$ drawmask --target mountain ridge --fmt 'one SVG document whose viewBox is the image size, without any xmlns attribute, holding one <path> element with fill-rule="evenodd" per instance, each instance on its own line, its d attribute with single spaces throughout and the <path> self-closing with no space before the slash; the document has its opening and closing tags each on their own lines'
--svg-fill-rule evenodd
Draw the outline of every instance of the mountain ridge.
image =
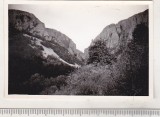
<svg viewBox="0 0 160 117">
<path fill-rule="evenodd" d="M 46 28 L 44 23 L 39 20 L 36 16 L 28 12 L 17 10 L 10 10 L 8 11 L 9 19 L 8 23 L 9 35 L 9 88 L 9 92 L 10 94 L 14 93 L 21 94 L 19 93 L 33 94 L 38 93 L 38 92 L 43 89 L 39 88 L 38 88 L 34 90 L 31 88 L 30 90 L 30 85 L 25 83 L 32 79 L 32 77 L 37 75 L 43 76 L 48 78 L 52 77 L 54 78 L 61 75 L 67 75 L 84 64 L 83 62 L 84 60 L 83 53 L 80 51 L 76 49 L 76 46 L 74 42 L 68 37 L 64 34 L 54 29 L 50 29 Z"/>
<path fill-rule="evenodd" d="M 37 37 L 43 38 L 47 41 L 50 41 L 52 43 L 51 41 L 55 41 L 57 43 L 61 46 L 65 48 L 73 55 L 77 54 L 77 57 L 80 61 L 84 59 L 83 53 L 79 50 L 76 49 L 76 44 L 67 36 L 59 31 L 58 31 L 54 29 L 46 28 L 44 23 L 43 23 L 36 17 L 32 14 L 28 12 L 17 10 L 10 9 L 9 12 L 9 20 L 9 24 L 15 28 L 17 30 L 21 32 L 27 33 L 29 35 Z"/>
<path fill-rule="evenodd" d="M 106 46 L 109 48 L 112 53 L 118 53 L 118 50 L 119 52 L 120 48 L 122 48 L 128 43 L 132 40 L 133 40 L 133 36 L 132 34 L 135 28 L 138 24 L 144 23 L 146 27 L 147 25 L 148 27 L 148 10 L 144 10 L 146 11 L 141 12 L 130 17 L 126 19 L 122 20 L 115 24 L 114 23 L 106 26 L 101 32 L 101 33 L 96 36 L 91 43 L 90 46 L 94 44 L 97 40 L 104 40 L 106 42 Z M 85 53 L 85 57 L 88 58 L 88 48 L 86 48 L 84 52 Z"/>
</svg>

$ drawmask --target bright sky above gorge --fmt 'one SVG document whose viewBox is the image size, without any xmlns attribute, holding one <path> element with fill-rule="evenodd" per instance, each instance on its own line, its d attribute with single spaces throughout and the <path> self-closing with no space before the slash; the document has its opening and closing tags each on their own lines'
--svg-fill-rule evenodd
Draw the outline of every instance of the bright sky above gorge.
<svg viewBox="0 0 160 117">
<path fill-rule="evenodd" d="M 148 5 L 140 5 L 112 4 L 108 4 L 108 2 L 97 2 L 75 1 L 77 2 L 69 1 L 58 2 L 54 2 L 43 4 L 19 4 L 9 5 L 9 9 L 16 9 L 26 11 L 34 14 L 38 19 L 44 23 L 47 28 L 52 28 L 57 30 L 63 33 L 73 40 L 76 44 L 77 49 L 81 50 L 83 52 L 85 48 L 87 48 L 90 44 L 92 39 L 93 39 L 108 25 L 113 23 L 117 23 L 121 20 L 128 18 L 133 15 L 148 9 Z"/>
</svg>

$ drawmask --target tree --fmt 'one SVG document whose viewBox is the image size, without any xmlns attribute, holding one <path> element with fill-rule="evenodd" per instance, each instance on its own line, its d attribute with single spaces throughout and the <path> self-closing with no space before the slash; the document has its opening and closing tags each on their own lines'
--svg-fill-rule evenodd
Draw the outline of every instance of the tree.
<svg viewBox="0 0 160 117">
<path fill-rule="evenodd" d="M 106 48 L 106 44 L 104 40 L 96 40 L 98 41 L 94 42 L 94 44 L 89 47 L 89 57 L 87 61 L 87 64 L 92 64 L 90 63 L 98 64 L 96 63 L 105 64 L 111 64 L 114 57 L 110 54 L 107 47 Z"/>
<path fill-rule="evenodd" d="M 124 81 L 126 86 L 123 85 L 122 87 L 124 87 L 127 92 L 128 90 L 128 95 L 140 95 L 147 96 L 149 92 L 148 93 L 149 89 L 149 80 L 149 58 L 148 39 L 148 27 L 143 23 L 136 26 L 133 32 L 133 40 L 128 44 L 127 49 L 123 53 L 121 58 L 118 63 L 117 63 L 120 69 L 116 71 L 122 71 L 120 75 L 124 74 L 124 78 L 123 83 Z M 123 71 L 121 70 L 124 69 Z"/>
<path fill-rule="evenodd" d="M 147 26 L 143 23 L 140 24 L 135 27 L 133 34 L 134 42 L 134 43 L 142 45 L 144 45 L 148 44 L 149 38 L 149 31 Z"/>
</svg>

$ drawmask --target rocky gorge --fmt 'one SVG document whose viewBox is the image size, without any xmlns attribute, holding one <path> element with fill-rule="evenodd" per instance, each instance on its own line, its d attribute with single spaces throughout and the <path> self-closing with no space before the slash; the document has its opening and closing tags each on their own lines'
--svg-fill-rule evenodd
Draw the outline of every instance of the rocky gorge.
<svg viewBox="0 0 160 117">
<path fill-rule="evenodd" d="M 104 95 L 111 96 L 109 95 L 145 96 L 149 95 L 149 64 L 148 66 L 149 58 L 149 20 L 148 16 L 149 16 L 148 10 L 134 15 L 115 24 L 111 24 L 105 27 L 100 34 L 95 37 L 88 48 L 86 48 L 84 54 L 76 48 L 76 44 L 66 35 L 54 29 L 46 28 L 44 23 L 31 13 L 18 10 L 9 10 L 9 58 L 9 94 L 28 94 L 32 95 L 36 94 L 51 95 Z"/>
</svg>

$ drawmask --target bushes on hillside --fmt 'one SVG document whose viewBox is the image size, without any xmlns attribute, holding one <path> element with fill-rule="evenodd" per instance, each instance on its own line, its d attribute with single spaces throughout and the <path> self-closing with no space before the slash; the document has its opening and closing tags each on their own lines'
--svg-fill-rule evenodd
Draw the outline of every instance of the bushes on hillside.
<svg viewBox="0 0 160 117">
<path fill-rule="evenodd" d="M 130 46 L 125 49 L 121 56 L 120 56 L 118 61 L 112 65 L 98 65 L 96 66 L 91 64 L 89 65 L 84 66 L 73 72 L 70 75 L 67 79 L 67 85 L 62 87 L 54 93 L 51 94 L 62 95 L 115 95 L 134 96 L 139 95 L 143 96 L 144 95 L 148 95 L 148 64 L 145 62 L 146 60 L 143 61 L 145 53 L 145 47 L 132 45 L 132 49 Z"/>
<path fill-rule="evenodd" d="M 116 59 L 113 55 L 109 53 L 104 41 L 100 40 L 96 41 L 89 49 L 89 58 L 86 65 L 79 68 L 75 70 L 75 69 L 62 63 L 57 59 L 52 56 L 48 56 L 47 59 L 43 59 L 37 51 L 33 51 L 27 43 L 28 40 L 25 36 L 23 43 L 19 40 L 14 40 L 14 43 L 22 46 L 13 46 L 10 44 L 9 52 L 13 52 L 9 54 L 10 58 L 9 63 L 9 93 L 15 92 L 22 93 L 32 94 L 55 95 L 115 95 L 134 96 L 138 95 L 143 96 L 147 96 L 149 92 L 148 91 L 148 82 L 149 78 L 148 74 L 149 70 L 148 49 L 148 28 L 146 28 L 144 24 L 139 24 L 135 29 L 133 33 L 133 39 L 121 52 L 118 56 L 116 62 L 115 59 Z M 23 53 L 19 53 L 18 49 L 19 50 L 23 50 L 25 53 L 25 57 Z"/>
<path fill-rule="evenodd" d="M 55 93 L 55 91 L 60 89 L 60 87 L 65 86 L 66 86 L 67 83 L 66 82 L 67 76 L 61 75 L 55 78 L 52 77 L 48 78 L 47 78 L 42 75 L 38 73 L 34 73 L 36 74 L 33 74 L 29 80 L 24 83 L 24 86 L 27 86 L 30 91 L 29 93 L 32 94 L 48 94 L 50 92 Z M 50 88 L 51 88 L 51 90 L 47 90 Z"/>
<path fill-rule="evenodd" d="M 149 30 L 147 26 L 143 23 L 140 23 L 139 26 L 138 24 L 134 30 L 133 35 L 134 40 L 133 40 L 136 44 L 140 45 L 138 44 L 143 45 L 148 45 L 149 39 Z"/>
<path fill-rule="evenodd" d="M 98 40 L 94 42 L 93 45 L 90 46 L 88 51 L 89 57 L 87 61 L 87 64 L 91 64 L 93 63 L 95 64 L 100 63 L 102 65 L 107 64 L 111 64 L 115 59 L 113 55 L 109 52 L 107 47 L 106 46 L 106 42 L 103 40 Z"/>
<path fill-rule="evenodd" d="M 137 33 L 137 31 L 140 31 L 142 27 L 145 28 L 143 24 L 139 24 L 141 25 L 136 27 L 134 32 L 133 33 L 133 37 L 134 39 L 124 48 L 122 52 L 119 56 L 117 60 L 114 64 L 109 64 L 107 61 L 105 64 L 104 60 L 110 61 L 109 57 L 111 56 L 107 54 L 106 53 L 107 57 L 103 59 L 104 53 L 107 51 L 104 51 L 105 46 L 103 42 L 99 41 L 95 44 L 96 45 L 91 46 L 89 53 L 88 65 L 82 67 L 75 71 L 71 73 L 67 79 L 67 85 L 61 87 L 53 93 L 52 91 L 50 94 L 59 95 L 114 95 L 135 96 L 146 96 L 149 94 L 148 89 L 149 84 L 148 83 L 149 78 L 148 74 L 149 70 L 148 61 L 148 35 L 147 31 L 143 32 L 143 34 Z M 46 90 L 50 90 L 54 87 L 50 87 L 50 88 Z M 97 64 L 99 63 L 103 62 L 102 63 L 104 64 Z"/>
<path fill-rule="evenodd" d="M 121 96 L 119 95 L 130 96 L 147 96 L 149 92 L 148 91 L 148 71 L 149 73 L 148 66 L 148 43 L 147 33 L 142 32 L 144 33 L 140 36 L 139 34 L 141 33 L 137 33 L 143 25 L 142 23 L 141 26 L 136 27 L 134 33 L 133 31 L 133 36 L 134 40 L 131 41 L 123 50 L 121 54 L 119 54 L 117 61 L 112 64 L 113 62 L 112 55 L 105 49 L 106 47 L 103 41 L 99 41 L 95 42 L 95 45 L 91 46 L 89 50 L 89 54 L 88 65 L 83 66 L 80 68 L 74 71 L 67 76 L 57 77 L 53 79 L 49 79 L 49 80 L 51 84 L 46 87 L 41 93 L 41 94 L 50 95 L 105 95 L 109 96 L 112 95 L 116 95 Z"/>
<path fill-rule="evenodd" d="M 62 95 L 120 95 L 117 88 L 116 89 L 117 84 L 117 80 L 112 77 L 112 72 L 109 68 L 109 66 L 100 66 L 88 65 L 80 68 L 72 73 L 67 77 L 66 82 L 67 84 L 60 87 L 58 91 L 57 89 L 54 93 L 51 91 L 53 88 L 52 86 L 46 90 L 43 91 L 43 94 L 46 94 L 47 91 L 47 94 Z"/>
</svg>

